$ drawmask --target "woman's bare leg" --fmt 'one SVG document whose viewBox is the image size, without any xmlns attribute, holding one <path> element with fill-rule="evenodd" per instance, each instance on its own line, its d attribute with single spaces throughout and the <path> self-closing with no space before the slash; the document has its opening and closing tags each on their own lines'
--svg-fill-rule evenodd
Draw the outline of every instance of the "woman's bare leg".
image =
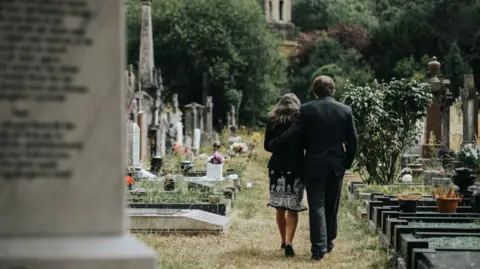
<svg viewBox="0 0 480 269">
<path fill-rule="evenodd" d="M 285 243 L 286 241 L 286 211 L 283 209 L 277 209 L 276 212 L 276 220 L 277 224 L 281 237 L 282 243 Z"/>
<path fill-rule="evenodd" d="M 293 240 L 296 230 L 298 222 L 298 212 L 292 211 L 287 211 L 286 214 L 286 245 L 292 245 Z"/>
</svg>

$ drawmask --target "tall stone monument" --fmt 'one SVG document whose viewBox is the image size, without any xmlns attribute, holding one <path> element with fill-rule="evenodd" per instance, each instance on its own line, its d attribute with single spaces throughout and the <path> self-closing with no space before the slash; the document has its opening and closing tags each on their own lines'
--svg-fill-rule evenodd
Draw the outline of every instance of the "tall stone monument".
<svg viewBox="0 0 480 269">
<path fill-rule="evenodd" d="M 422 149 L 422 157 L 431 157 L 431 148 L 439 148 L 440 145 L 439 142 L 442 138 L 441 117 L 441 109 L 440 102 L 442 87 L 442 83 L 437 76 L 440 70 L 441 64 L 438 62 L 436 57 L 434 56 L 428 64 L 429 71 L 431 76 L 428 81 L 431 86 L 431 90 L 434 98 L 432 103 L 427 110 L 427 114 L 425 128 L 425 134 Z M 435 141 L 433 141 L 434 145 L 431 145 L 432 135 L 435 137 Z"/>
<path fill-rule="evenodd" d="M 122 1 L 95 0 L 31 1 L 13 0 L 0 2 L 0 38 L 2 45 L 0 49 L 0 132 L 0 236 L 0 269 L 152 269 L 156 267 L 154 252 L 128 234 L 125 211 L 124 182 L 125 153 L 125 125 L 124 76 L 125 64 L 124 27 Z"/>
<path fill-rule="evenodd" d="M 478 95 L 474 85 L 474 76 L 471 74 L 464 76 L 464 87 L 462 90 L 461 94 L 463 106 L 463 143 L 475 143 L 478 132 Z"/>
</svg>

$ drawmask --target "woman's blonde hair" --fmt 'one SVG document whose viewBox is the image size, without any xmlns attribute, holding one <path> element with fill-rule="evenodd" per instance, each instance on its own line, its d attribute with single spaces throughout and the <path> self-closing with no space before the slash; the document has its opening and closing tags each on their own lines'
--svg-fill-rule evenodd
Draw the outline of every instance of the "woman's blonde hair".
<svg viewBox="0 0 480 269">
<path fill-rule="evenodd" d="M 279 101 L 275 106 L 269 113 L 270 120 L 274 122 L 274 124 L 291 122 L 298 116 L 301 104 L 300 100 L 299 100 L 295 94 L 291 93 L 288 93 L 281 97 Z"/>
</svg>

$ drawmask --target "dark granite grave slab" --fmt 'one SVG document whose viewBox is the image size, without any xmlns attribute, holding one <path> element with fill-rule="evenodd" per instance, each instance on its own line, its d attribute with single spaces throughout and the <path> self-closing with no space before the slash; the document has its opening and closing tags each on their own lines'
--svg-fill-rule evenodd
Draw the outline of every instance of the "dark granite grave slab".
<svg viewBox="0 0 480 269">
<path fill-rule="evenodd" d="M 372 220 L 373 218 L 373 213 L 374 207 L 381 207 L 383 204 L 383 202 L 379 201 L 367 201 L 366 204 L 368 219 L 368 220 Z"/>
<path fill-rule="evenodd" d="M 397 254 L 398 255 L 404 259 L 405 263 L 407 269 L 413 269 L 413 249 L 416 248 L 428 248 L 428 241 L 425 239 L 419 239 L 414 237 L 414 235 L 410 234 L 401 234 L 400 237 L 400 241 L 397 245 L 395 249 L 395 250 Z"/>
<path fill-rule="evenodd" d="M 352 194 L 354 194 L 356 189 L 361 186 L 362 186 L 366 185 L 362 182 L 360 181 L 351 181 L 348 186 L 348 191 Z"/>
<path fill-rule="evenodd" d="M 416 238 L 420 238 L 439 237 L 480 237 L 480 231 L 476 233 L 474 232 L 439 232 L 435 231 L 435 232 L 414 231 L 414 234 Z M 479 247 L 480 249 L 480 244 Z"/>
<path fill-rule="evenodd" d="M 394 249 L 397 250 L 399 242 L 402 234 L 413 234 L 416 232 L 433 232 L 441 234 L 442 233 L 480 233 L 480 228 L 469 228 L 447 227 L 417 227 L 410 225 L 406 225 L 403 223 L 395 223 L 391 222 L 391 226 L 390 233 L 390 239 Z"/>
<path fill-rule="evenodd" d="M 414 269 L 469 269 L 480 268 L 480 252 L 474 251 L 430 251 L 417 250 L 414 252 L 418 253 L 417 263 L 417 267 Z"/>
<path fill-rule="evenodd" d="M 439 217 L 446 218 L 444 217 L 459 218 L 480 218 L 480 214 L 476 213 L 450 213 L 452 214 L 433 212 L 426 212 L 408 213 L 404 213 L 396 211 L 388 210 L 384 210 L 386 211 L 382 211 L 382 215 L 381 217 L 380 224 L 377 223 L 377 229 L 380 229 L 382 233 L 387 233 L 387 218 L 398 218 L 410 216 L 413 217 Z M 391 207 L 391 209 L 395 209 L 395 207 Z"/>
<path fill-rule="evenodd" d="M 131 208 L 138 208 L 142 209 L 146 208 L 159 209 L 195 209 L 224 216 L 227 216 L 230 210 L 230 202 L 225 203 L 213 204 L 204 204 L 198 203 L 190 204 L 186 203 L 164 204 L 155 204 L 137 203 L 127 205 Z"/>
</svg>

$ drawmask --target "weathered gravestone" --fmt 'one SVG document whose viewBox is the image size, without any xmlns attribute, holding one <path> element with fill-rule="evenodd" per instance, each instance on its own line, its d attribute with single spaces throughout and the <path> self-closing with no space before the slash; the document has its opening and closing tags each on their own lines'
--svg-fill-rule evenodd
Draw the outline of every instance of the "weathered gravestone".
<svg viewBox="0 0 480 269">
<path fill-rule="evenodd" d="M 124 197 L 125 133 L 123 96 L 125 61 L 122 1 L 100 0 L 27 1 L 21 0 L 1 0 L 0 8 L 0 149 L 0 269 L 22 268 L 27 269 L 103 269 L 152 268 L 156 266 L 154 252 L 127 234 Z"/>
</svg>

